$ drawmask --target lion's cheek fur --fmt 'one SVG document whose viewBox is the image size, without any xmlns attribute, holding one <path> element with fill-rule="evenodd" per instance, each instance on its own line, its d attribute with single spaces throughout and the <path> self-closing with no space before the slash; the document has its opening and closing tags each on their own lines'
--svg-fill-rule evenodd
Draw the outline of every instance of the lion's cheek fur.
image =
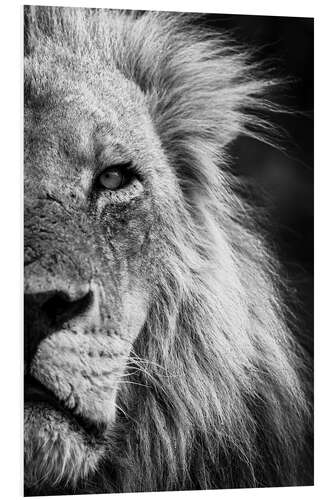
<svg viewBox="0 0 333 500">
<path fill-rule="evenodd" d="M 24 449 L 25 483 L 26 487 L 38 489 L 46 484 L 50 487 L 60 484 L 75 487 L 77 482 L 95 471 L 99 460 L 105 451 L 103 445 L 87 440 L 83 433 L 73 428 L 70 422 L 59 412 L 47 406 L 39 405 L 40 406 L 26 404 L 24 412 Z"/>
</svg>

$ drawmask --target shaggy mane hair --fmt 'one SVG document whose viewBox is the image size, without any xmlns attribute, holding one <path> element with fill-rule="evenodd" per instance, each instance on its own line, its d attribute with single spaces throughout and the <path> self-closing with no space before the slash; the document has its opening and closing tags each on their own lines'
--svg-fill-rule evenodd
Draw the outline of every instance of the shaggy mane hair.
<svg viewBox="0 0 333 500">
<path fill-rule="evenodd" d="M 266 141 L 267 122 L 260 117 L 275 108 L 266 97 L 277 81 L 265 77 L 246 51 L 221 35 L 198 28 L 190 16 L 173 13 L 140 13 L 108 10 L 26 7 L 25 47 L 27 62 L 32 54 L 41 59 L 56 48 L 71 61 L 84 61 L 120 70 L 126 78 L 135 82 L 144 94 L 152 120 L 170 164 L 177 174 L 181 188 L 177 208 L 179 217 L 168 230 L 168 256 L 161 269 L 160 279 L 146 324 L 136 343 L 128 363 L 127 383 L 120 388 L 117 405 L 121 408 L 115 428 L 110 433 L 110 449 L 96 476 L 78 487 L 77 492 L 142 491 L 270 486 L 306 484 L 303 461 L 306 429 L 310 420 L 305 385 L 304 355 L 287 326 L 289 313 L 281 297 L 280 270 L 253 217 L 253 212 L 239 193 L 227 160 L 226 146 L 241 133 Z"/>
</svg>

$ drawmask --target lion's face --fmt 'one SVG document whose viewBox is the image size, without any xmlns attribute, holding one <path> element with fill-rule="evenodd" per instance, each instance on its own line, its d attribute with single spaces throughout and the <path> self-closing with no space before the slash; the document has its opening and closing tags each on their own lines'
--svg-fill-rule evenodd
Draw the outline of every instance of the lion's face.
<svg viewBox="0 0 333 500">
<path fill-rule="evenodd" d="M 112 76 L 101 74 L 91 82 L 82 70 L 81 78 L 73 75 L 57 61 L 56 75 L 51 63 L 28 65 L 25 78 L 29 88 L 25 104 L 25 425 L 25 470 L 27 486 L 44 482 L 75 482 L 93 470 L 105 450 L 106 435 L 116 419 L 116 401 L 125 367 L 133 344 L 145 322 L 158 273 L 167 249 L 164 243 L 163 227 L 172 224 L 174 203 L 172 198 L 177 189 L 176 180 L 164 156 L 153 128 L 140 91 L 114 70 Z"/>
</svg>

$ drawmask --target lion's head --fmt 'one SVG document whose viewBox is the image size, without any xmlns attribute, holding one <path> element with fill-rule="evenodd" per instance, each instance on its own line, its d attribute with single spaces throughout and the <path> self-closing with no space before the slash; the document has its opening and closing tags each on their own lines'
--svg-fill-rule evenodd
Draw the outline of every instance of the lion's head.
<svg viewBox="0 0 333 500">
<path fill-rule="evenodd" d="M 225 146 L 240 133 L 255 134 L 262 124 L 251 112 L 268 105 L 261 97 L 272 82 L 252 77 L 253 68 L 245 55 L 190 28 L 182 16 L 151 13 L 141 15 L 85 9 L 26 8 L 25 73 L 25 481 L 28 492 L 77 491 L 119 491 L 291 484 L 297 483 L 297 454 L 302 445 L 305 401 L 299 377 L 299 352 L 286 326 L 276 281 L 276 265 L 251 222 L 247 208 L 234 192 L 224 156 Z"/>
</svg>

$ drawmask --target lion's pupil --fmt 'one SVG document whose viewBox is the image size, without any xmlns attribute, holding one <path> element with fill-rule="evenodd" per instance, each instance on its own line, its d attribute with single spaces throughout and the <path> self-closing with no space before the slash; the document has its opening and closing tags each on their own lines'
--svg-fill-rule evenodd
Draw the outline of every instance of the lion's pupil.
<svg viewBox="0 0 333 500">
<path fill-rule="evenodd" d="M 123 180 L 123 176 L 122 172 L 118 169 L 113 168 L 109 168 L 104 171 L 100 176 L 99 181 L 102 186 L 108 189 L 113 190 L 117 189 L 122 186 Z"/>
</svg>

